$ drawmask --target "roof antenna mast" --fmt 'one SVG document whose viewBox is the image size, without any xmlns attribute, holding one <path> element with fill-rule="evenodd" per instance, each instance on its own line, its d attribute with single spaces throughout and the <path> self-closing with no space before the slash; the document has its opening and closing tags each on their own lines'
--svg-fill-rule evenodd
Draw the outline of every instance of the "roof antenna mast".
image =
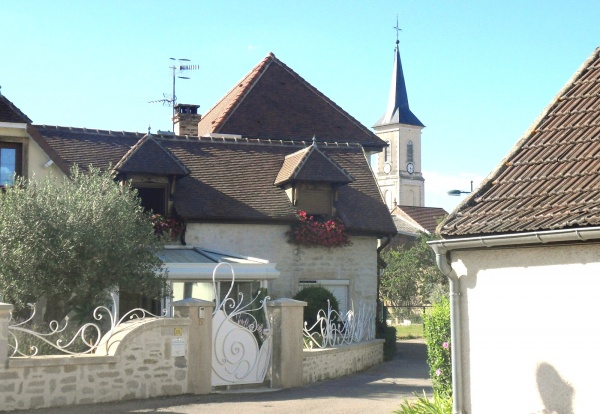
<svg viewBox="0 0 600 414">
<path fill-rule="evenodd" d="M 155 103 L 159 102 L 166 106 L 171 106 L 173 109 L 172 127 L 174 132 L 175 117 L 177 101 L 176 90 L 176 79 L 191 79 L 187 76 L 182 76 L 185 71 L 197 70 L 201 67 L 198 65 L 188 63 L 191 59 L 179 58 L 180 59 L 170 58 L 172 62 L 172 66 L 168 67 L 172 70 L 172 94 L 163 93 L 163 99 L 149 101 L 149 103 Z"/>
</svg>

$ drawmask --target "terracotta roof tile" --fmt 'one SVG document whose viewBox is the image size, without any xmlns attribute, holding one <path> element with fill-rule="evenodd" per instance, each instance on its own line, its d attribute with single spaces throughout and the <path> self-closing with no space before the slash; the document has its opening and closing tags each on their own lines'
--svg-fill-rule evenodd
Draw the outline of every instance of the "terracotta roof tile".
<svg viewBox="0 0 600 414">
<path fill-rule="evenodd" d="M 477 190 L 466 199 L 442 224 L 438 230 L 443 237 L 454 237 L 558 229 L 596 225 L 600 222 L 600 50 L 598 48 L 566 85 L 532 127 L 516 145 L 505 159 Z"/>
<path fill-rule="evenodd" d="M 200 136 L 210 133 L 240 134 L 246 137 L 301 140 L 309 140 L 315 135 L 319 141 L 353 142 L 378 149 L 383 148 L 386 144 L 370 130 L 364 126 L 333 102 L 273 55 L 269 54 L 212 108 L 203 116 L 198 125 Z"/>
<path fill-rule="evenodd" d="M 416 238 L 420 232 L 424 232 L 428 231 L 424 228 L 407 214 L 400 209 L 394 209 L 394 213 L 392 215 L 393 220 L 399 235 L 402 235 Z"/>
<path fill-rule="evenodd" d="M 432 234 L 439 223 L 448 213 L 443 208 L 410 206 L 398 205 L 391 212 L 392 215 L 405 215 L 416 222 L 420 226 Z"/>
</svg>

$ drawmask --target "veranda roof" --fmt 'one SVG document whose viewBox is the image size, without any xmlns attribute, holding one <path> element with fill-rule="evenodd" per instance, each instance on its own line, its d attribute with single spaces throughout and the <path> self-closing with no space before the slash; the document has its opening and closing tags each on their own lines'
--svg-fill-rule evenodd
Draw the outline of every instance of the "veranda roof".
<svg viewBox="0 0 600 414">
<path fill-rule="evenodd" d="M 232 266 L 223 266 L 217 270 L 215 279 L 231 281 L 231 267 L 235 273 L 235 281 L 260 280 L 268 280 L 277 279 L 281 273 L 275 269 L 277 263 L 271 263 L 266 260 L 204 249 L 197 246 L 167 245 L 158 255 L 164 262 L 163 266 L 167 271 L 167 279 L 173 281 L 212 280 L 215 267 L 220 263 L 227 263 Z"/>
</svg>

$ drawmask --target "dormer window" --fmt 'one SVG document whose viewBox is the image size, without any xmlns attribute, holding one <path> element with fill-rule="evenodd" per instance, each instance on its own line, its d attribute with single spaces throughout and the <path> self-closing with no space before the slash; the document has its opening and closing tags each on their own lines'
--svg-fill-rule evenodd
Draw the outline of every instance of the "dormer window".
<svg viewBox="0 0 600 414">
<path fill-rule="evenodd" d="M 19 143 L 0 141 L 0 187 L 14 184 L 14 175 L 22 175 L 22 145 Z"/>
<path fill-rule="evenodd" d="M 132 147 L 114 167 L 121 179 L 125 179 L 131 182 L 132 187 L 136 188 L 144 209 L 168 217 L 172 212 L 172 202 L 171 197 L 175 191 L 175 179 L 188 175 L 189 171 L 172 153 L 165 148 L 151 135 L 145 135 Z"/>
<path fill-rule="evenodd" d="M 138 195 L 140 199 L 140 202 L 145 211 L 152 211 L 153 213 L 160 214 L 164 216 L 168 216 L 168 198 L 169 191 L 168 180 L 165 184 L 157 183 L 153 184 L 147 183 L 142 184 L 133 179 L 132 182 L 132 186 L 138 191 Z"/>
<path fill-rule="evenodd" d="M 313 138 L 313 145 L 286 156 L 274 184 L 284 189 L 291 203 L 296 211 L 301 210 L 314 215 L 335 216 L 335 202 L 338 188 L 354 181 L 353 177 L 334 161 L 317 148 L 316 142 Z"/>
<path fill-rule="evenodd" d="M 305 211 L 310 214 L 328 216 L 333 215 L 332 206 L 333 208 L 333 191 L 331 183 L 296 183 L 288 194 L 290 200 L 297 210 Z"/>
</svg>

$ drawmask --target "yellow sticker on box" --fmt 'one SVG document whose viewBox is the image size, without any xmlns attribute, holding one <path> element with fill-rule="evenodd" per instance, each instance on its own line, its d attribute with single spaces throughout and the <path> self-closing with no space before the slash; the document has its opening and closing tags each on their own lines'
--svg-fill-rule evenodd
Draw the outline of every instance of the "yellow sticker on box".
<svg viewBox="0 0 600 414">
<path fill-rule="evenodd" d="M 182 336 L 183 334 L 183 328 L 181 327 L 175 327 L 174 330 L 174 336 Z"/>
</svg>

